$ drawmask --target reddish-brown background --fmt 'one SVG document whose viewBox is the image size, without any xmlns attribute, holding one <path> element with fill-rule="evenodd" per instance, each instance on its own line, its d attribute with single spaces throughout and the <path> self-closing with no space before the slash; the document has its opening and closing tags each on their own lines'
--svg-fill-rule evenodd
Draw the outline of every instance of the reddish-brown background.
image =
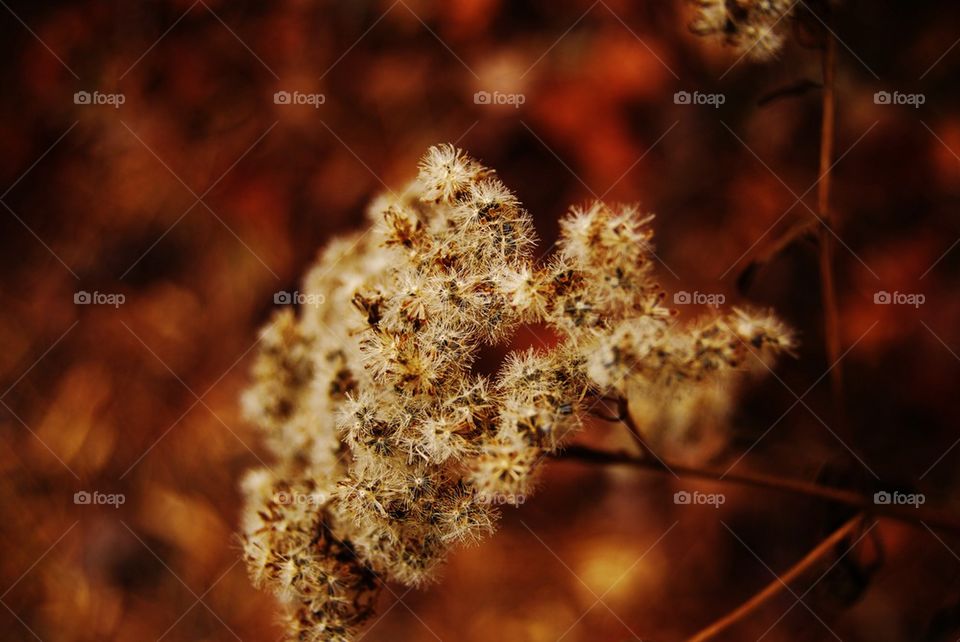
<svg viewBox="0 0 960 642">
<path fill-rule="evenodd" d="M 958 299 L 960 162 L 956 77 L 960 64 L 960 10 L 951 3 L 845 2 L 840 20 L 839 113 L 834 203 L 839 220 L 838 283 L 849 413 L 854 436 L 847 441 L 879 481 L 834 437 L 823 347 L 815 244 L 798 243 L 761 271 L 747 293 L 735 288 L 748 248 L 808 215 L 815 202 L 819 108 L 817 93 L 759 108 L 756 101 L 770 89 L 819 74 L 817 51 L 790 46 L 778 61 L 758 66 L 691 36 L 680 2 L 506 2 L 487 0 L 368 2 L 81 1 L 69 3 L 5 0 L 0 10 L 0 142 L 2 292 L 0 296 L 0 544 L 1 638 L 56 640 L 273 640 L 280 636 L 272 600 L 249 587 L 235 539 L 239 475 L 267 454 L 237 412 L 257 332 L 273 307 L 273 292 L 291 289 L 329 236 L 361 226 L 364 206 L 377 191 L 411 178 L 418 157 L 430 143 L 453 141 L 495 168 L 533 214 L 546 251 L 567 206 L 600 194 L 653 210 L 665 289 L 723 293 L 730 304 L 770 304 L 801 333 L 800 355 L 748 391 L 720 465 L 751 449 L 737 467 L 803 478 L 916 488 L 948 506 L 957 486 Z M 379 620 L 363 639 L 378 640 L 679 640 L 739 603 L 774 576 L 804 554 L 837 516 L 820 503 L 763 491 L 679 482 L 663 475 L 553 463 L 536 498 L 506 514 L 498 536 L 453 556 L 440 584 L 429 590 L 386 593 Z M 937 610 L 958 608 L 960 541 L 919 528 L 881 524 L 885 563 L 849 608 L 841 597 L 855 582 L 835 572 L 817 586 L 797 605 L 764 640 L 833 640 L 820 618 L 844 640 L 922 640 Z M 796 601 L 786 592 L 730 634 L 729 640 L 757 639 Z M 727 492 L 723 509 L 677 507 L 670 498 L 678 488 Z M 327 102 L 317 109 L 273 104 L 275 90 L 323 92 Z M 673 104 L 676 90 L 724 93 L 720 109 Z M 877 90 L 925 93 L 921 108 L 874 105 Z M 480 89 L 524 93 L 520 109 L 474 104 Z M 123 93 L 122 107 L 75 105 L 72 94 L 80 90 Z M 874 305 L 877 290 L 925 294 L 920 308 Z M 121 508 L 74 505 L 79 490 L 125 494 Z M 125 294 L 121 307 L 74 305 L 77 290 Z M 583 438 L 608 448 L 628 445 L 615 429 L 597 427 Z M 800 596 L 819 573 L 794 588 Z"/>
</svg>

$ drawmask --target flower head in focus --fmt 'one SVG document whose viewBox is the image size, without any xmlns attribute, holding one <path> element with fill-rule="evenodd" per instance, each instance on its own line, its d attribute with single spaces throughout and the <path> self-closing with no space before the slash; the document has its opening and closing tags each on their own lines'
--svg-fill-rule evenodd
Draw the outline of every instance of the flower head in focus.
<svg viewBox="0 0 960 642">
<path fill-rule="evenodd" d="M 793 345 L 789 332 L 769 314 L 738 310 L 689 325 L 678 324 L 662 303 L 665 294 L 653 279 L 651 217 L 634 207 L 594 203 L 572 209 L 562 222 L 557 254 L 540 265 L 533 257 L 535 238 L 531 217 L 494 173 L 452 146 L 442 144 L 423 155 L 418 176 L 399 193 L 380 196 L 371 206 L 369 231 L 331 242 L 305 277 L 302 291 L 325 303 L 279 311 L 262 332 L 252 385 L 243 398 L 246 414 L 263 432 L 276 465 L 248 473 L 242 487 L 246 499 L 241 535 L 250 577 L 287 604 L 290 640 L 347 641 L 372 613 L 374 598 L 385 580 L 417 587 L 432 580 L 452 545 L 474 543 L 494 531 L 499 504 L 515 504 L 532 491 L 540 465 L 586 423 L 599 398 L 618 397 L 650 427 L 665 426 L 680 435 L 702 412 L 722 416 L 731 405 L 737 382 L 751 361 L 767 363 Z M 476 375 L 470 367 L 484 347 L 505 341 L 520 323 L 546 323 L 562 338 L 552 349 L 511 354 L 495 377 Z"/>
</svg>

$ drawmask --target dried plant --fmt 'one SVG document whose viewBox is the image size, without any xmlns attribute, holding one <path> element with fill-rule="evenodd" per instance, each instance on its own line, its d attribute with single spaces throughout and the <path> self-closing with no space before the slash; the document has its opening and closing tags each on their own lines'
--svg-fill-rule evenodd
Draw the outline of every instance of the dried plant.
<svg viewBox="0 0 960 642">
<path fill-rule="evenodd" d="M 840 362 L 841 344 L 839 324 L 839 311 L 833 262 L 837 217 L 830 207 L 836 123 L 837 98 L 836 93 L 837 39 L 832 26 L 840 0 L 811 0 L 791 2 L 778 0 L 692 0 L 697 12 L 689 28 L 700 36 L 722 35 L 727 45 L 732 45 L 741 56 L 760 61 L 772 59 L 785 43 L 788 29 L 792 24 L 795 41 L 802 46 L 820 50 L 822 77 L 820 82 L 804 79 L 771 91 L 759 101 L 762 106 L 776 100 L 800 96 L 813 89 L 820 90 L 822 108 L 819 155 L 819 178 L 817 182 L 817 211 L 807 207 L 811 215 L 806 222 L 793 225 L 787 233 L 770 244 L 772 254 L 776 254 L 813 229 L 817 231 L 819 246 L 821 293 L 824 315 L 824 329 L 827 357 L 834 366 L 830 373 L 835 415 L 841 433 L 849 437 L 843 401 L 843 368 Z M 756 263 L 743 274 L 748 278 Z"/>
<path fill-rule="evenodd" d="M 756 60 L 765 60 L 776 56 L 784 44 L 790 16 L 796 3 L 788 0 L 692 0 L 696 10 L 695 16 L 690 25 L 691 30 L 698 35 L 716 37 L 721 39 L 736 50 L 738 54 L 748 56 Z"/>
<path fill-rule="evenodd" d="M 770 314 L 736 310 L 682 326 L 662 304 L 663 292 L 653 279 L 650 217 L 633 207 L 594 203 L 566 215 L 556 254 L 542 265 L 535 262 L 533 222 L 514 196 L 491 171 L 448 144 L 428 149 L 417 177 L 401 194 L 384 194 L 369 208 L 370 230 L 332 242 L 305 278 L 303 294 L 317 305 L 281 310 L 263 331 L 254 384 L 245 397 L 245 412 L 263 431 L 277 467 L 249 472 L 243 484 L 246 500 L 242 537 L 251 578 L 291 605 L 289 629 L 292 640 L 345 640 L 369 614 L 380 583 L 389 579 L 413 586 L 429 582 L 452 545 L 476 541 L 493 531 L 499 503 L 518 503 L 531 489 L 540 463 L 584 423 L 604 397 L 620 400 L 639 425 L 683 432 L 699 414 L 724 415 L 742 372 L 761 363 L 792 347 L 791 335 Z M 520 323 L 545 322 L 563 339 L 550 348 L 510 355 L 494 379 L 472 373 L 470 366 L 484 346 L 504 341 Z"/>
</svg>

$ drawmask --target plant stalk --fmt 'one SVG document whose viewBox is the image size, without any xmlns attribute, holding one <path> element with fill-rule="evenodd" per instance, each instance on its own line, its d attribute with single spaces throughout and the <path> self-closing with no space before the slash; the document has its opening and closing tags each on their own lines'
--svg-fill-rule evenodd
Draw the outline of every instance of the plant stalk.
<svg viewBox="0 0 960 642">
<path fill-rule="evenodd" d="M 830 195 L 832 183 L 831 169 L 833 161 L 836 123 L 836 40 L 828 28 L 824 34 L 825 40 L 822 63 L 823 82 L 818 194 L 818 210 L 821 224 L 819 228 L 819 261 L 826 355 L 830 371 L 830 378 L 835 417 L 840 435 L 844 437 L 850 437 L 843 403 L 843 368 L 840 362 L 841 345 L 834 267 L 835 238 L 833 230 L 838 228 L 835 216 L 830 207 Z"/>
<path fill-rule="evenodd" d="M 744 619 L 790 585 L 789 584 L 811 568 L 839 542 L 856 528 L 863 515 L 857 514 L 821 542 L 784 574 L 778 576 L 758 593 L 729 613 L 714 622 L 687 640 L 687 642 L 704 642 L 722 633 Z"/>
<path fill-rule="evenodd" d="M 559 460 L 579 461 L 586 463 L 613 465 L 624 465 L 669 474 L 674 474 L 679 477 L 755 487 L 807 496 L 845 505 L 882 517 L 913 525 L 923 525 L 946 532 L 960 535 L 960 519 L 944 511 L 923 505 L 916 507 L 910 505 L 876 504 L 873 499 L 855 491 L 826 486 L 810 482 L 757 473 L 740 473 L 728 472 L 720 468 L 698 467 L 664 463 L 654 458 L 639 458 L 624 452 L 611 452 L 578 445 L 570 445 L 554 457 Z"/>
</svg>

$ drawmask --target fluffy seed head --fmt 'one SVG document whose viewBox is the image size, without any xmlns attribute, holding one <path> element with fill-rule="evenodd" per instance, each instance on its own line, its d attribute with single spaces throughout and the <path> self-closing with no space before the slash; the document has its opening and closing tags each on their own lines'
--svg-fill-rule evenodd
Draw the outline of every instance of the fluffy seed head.
<svg viewBox="0 0 960 642">
<path fill-rule="evenodd" d="M 244 480 L 243 548 L 251 578 L 287 603 L 290 640 L 348 641 L 368 616 L 383 580 L 419 586 L 432 580 L 451 546 L 478 541 L 493 531 L 499 504 L 519 504 L 531 492 L 541 464 L 585 424 L 602 396 L 615 395 L 644 416 L 644 425 L 682 436 L 704 409 L 728 408 L 739 370 L 751 360 L 763 364 L 793 345 L 790 336 L 772 315 L 739 310 L 692 325 L 674 324 L 653 279 L 652 218 L 634 207 L 594 203 L 574 209 L 562 220 L 558 252 L 541 264 L 533 260 L 533 223 L 512 192 L 479 163 L 448 144 L 429 149 L 421 161 L 419 176 L 400 194 L 382 195 L 370 208 L 371 232 L 333 240 L 308 273 L 300 290 L 319 304 L 279 311 L 264 329 L 251 385 L 244 397 L 245 415 L 263 431 L 276 468 L 252 471 Z M 494 377 L 473 374 L 470 367 L 485 346 L 505 341 L 520 322 L 549 325 L 560 338 L 552 347 L 510 355 Z"/>
</svg>

